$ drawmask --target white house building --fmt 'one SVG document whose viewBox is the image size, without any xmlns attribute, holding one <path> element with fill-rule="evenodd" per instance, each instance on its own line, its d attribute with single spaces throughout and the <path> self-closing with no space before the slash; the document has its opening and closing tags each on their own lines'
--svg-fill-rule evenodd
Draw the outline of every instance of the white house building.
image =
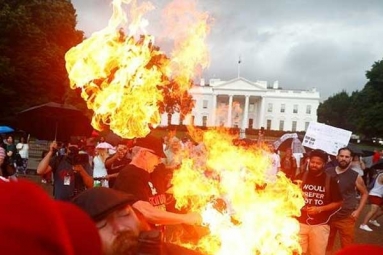
<svg viewBox="0 0 383 255">
<path fill-rule="evenodd" d="M 279 88 L 278 81 L 274 82 L 270 88 L 266 81 L 260 81 L 252 82 L 240 77 L 229 81 L 222 81 L 218 79 L 211 79 L 207 85 L 202 78 L 200 86 L 193 86 L 189 91 L 195 101 L 195 106 L 192 111 L 190 116 L 183 121 L 183 124 L 188 125 L 193 123 L 196 126 L 215 126 L 236 127 L 244 130 L 248 128 L 253 129 L 259 129 L 263 127 L 270 130 L 293 131 L 305 131 L 311 121 L 317 121 L 317 110 L 320 100 L 320 94 L 315 89 L 309 90 L 287 90 Z M 172 116 L 171 124 L 176 125 L 180 124 L 180 115 L 177 113 Z M 168 122 L 168 117 L 166 113 L 162 115 L 161 125 L 166 126 Z"/>
</svg>

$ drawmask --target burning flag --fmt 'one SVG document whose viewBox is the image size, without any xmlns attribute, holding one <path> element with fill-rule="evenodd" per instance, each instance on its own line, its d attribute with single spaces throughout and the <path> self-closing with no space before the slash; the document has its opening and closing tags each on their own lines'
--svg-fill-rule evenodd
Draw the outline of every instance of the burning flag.
<svg viewBox="0 0 383 255">
<path fill-rule="evenodd" d="M 194 75 L 208 66 L 207 47 L 204 41 L 208 32 L 208 15 L 195 11 L 195 3 L 191 1 L 174 1 L 165 9 L 169 19 L 175 23 L 179 22 L 182 26 L 174 27 L 172 23 L 168 22 L 168 31 L 174 42 L 174 49 L 169 59 L 155 44 L 154 36 L 146 34 L 147 20 L 143 19 L 144 14 L 154 9 L 153 5 L 149 2 L 138 4 L 136 0 L 113 0 L 113 14 L 106 28 L 97 32 L 66 53 L 66 66 L 69 76 L 71 88 L 80 88 L 82 97 L 86 102 L 89 109 L 93 110 L 92 126 L 99 131 L 107 127 L 120 136 L 125 138 L 144 137 L 149 133 L 151 127 L 156 127 L 160 122 L 159 104 L 164 100 L 163 92 L 165 87 L 175 81 L 178 85 L 176 91 L 170 91 L 181 98 L 191 86 Z M 123 6 L 130 5 L 130 21 L 127 35 L 123 29 L 128 21 Z M 186 22 L 180 22 L 187 18 Z M 138 33 L 142 33 L 139 37 Z"/>
</svg>

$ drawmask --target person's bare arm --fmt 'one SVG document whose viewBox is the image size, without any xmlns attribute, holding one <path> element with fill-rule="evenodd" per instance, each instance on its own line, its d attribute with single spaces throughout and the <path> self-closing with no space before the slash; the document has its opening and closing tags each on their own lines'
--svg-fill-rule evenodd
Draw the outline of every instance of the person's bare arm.
<svg viewBox="0 0 383 255">
<path fill-rule="evenodd" d="M 106 159 L 105 162 L 105 166 L 107 169 L 110 168 L 113 163 L 119 156 L 118 157 L 118 152 L 116 152 L 113 156 Z"/>
<path fill-rule="evenodd" d="M 182 214 L 173 213 L 161 210 L 153 206 L 149 202 L 143 201 L 138 201 L 132 205 L 133 207 L 143 214 L 143 215 L 149 223 L 156 224 L 167 225 L 180 224 L 184 224 L 193 225 L 202 223 L 202 219 L 200 215 L 196 213 L 192 213 Z"/>
<path fill-rule="evenodd" d="M 74 167 L 73 165 L 73 170 L 79 174 L 80 174 L 87 189 L 88 188 L 92 188 L 94 186 L 94 182 L 93 177 L 88 174 L 82 165 L 75 165 Z"/>
<path fill-rule="evenodd" d="M 312 206 L 307 208 L 307 213 L 311 215 L 319 214 L 320 213 L 324 211 L 334 211 L 340 208 L 343 202 L 341 201 L 337 201 L 339 202 L 332 202 L 326 205 L 322 206 Z"/>
<path fill-rule="evenodd" d="M 49 163 L 54 154 L 55 149 L 56 151 L 57 145 L 56 141 L 53 141 L 50 145 L 50 149 L 48 153 L 45 156 L 39 163 L 37 167 L 37 174 L 42 175 L 43 175 L 51 171 L 52 171 L 52 169 L 49 165 Z"/>
<path fill-rule="evenodd" d="M 357 219 L 359 216 L 366 203 L 367 203 L 368 197 L 369 194 L 367 189 L 361 176 L 358 176 L 356 180 L 356 187 L 358 191 L 359 191 L 361 196 L 360 201 L 358 207 L 355 211 L 353 211 L 351 215 L 355 218 Z"/>
</svg>

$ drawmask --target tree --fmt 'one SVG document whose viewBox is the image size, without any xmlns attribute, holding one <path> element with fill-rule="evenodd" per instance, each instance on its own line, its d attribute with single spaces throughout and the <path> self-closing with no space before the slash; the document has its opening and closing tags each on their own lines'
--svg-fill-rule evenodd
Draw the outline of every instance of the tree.
<svg viewBox="0 0 383 255">
<path fill-rule="evenodd" d="M 349 130 L 353 130 L 353 127 L 349 120 L 349 114 L 350 104 L 351 104 L 349 95 L 344 91 L 341 92 L 330 97 L 325 101 L 319 105 L 317 113 L 318 113 L 318 121 L 325 124 Z"/>
<path fill-rule="evenodd" d="M 0 113 L 0 119 L 11 121 L 15 118 L 16 113 L 26 108 L 50 101 L 65 103 L 65 97 L 70 89 L 65 66 L 64 54 L 71 48 L 83 40 L 83 32 L 76 30 L 76 17 L 75 10 L 71 2 L 66 0 L 0 0 L 0 100 L 7 103 L 8 107 L 2 109 Z"/>
<path fill-rule="evenodd" d="M 351 101 L 350 112 L 351 117 L 350 119 L 353 123 L 356 128 L 357 132 L 361 133 L 369 137 L 379 136 L 379 137 L 383 136 L 383 118 L 382 114 L 383 110 L 383 61 L 375 62 L 370 70 L 366 72 L 366 76 L 369 80 L 362 90 L 359 92 L 353 93 Z"/>
<path fill-rule="evenodd" d="M 334 126 L 350 130 L 354 132 L 369 138 L 376 136 L 381 138 L 383 135 L 383 82 L 383 60 L 373 63 L 371 70 L 366 72 L 366 76 L 369 80 L 361 91 L 354 91 L 350 96 L 345 92 L 343 91 L 329 98 L 318 106 L 318 121 Z"/>
<path fill-rule="evenodd" d="M 171 124 L 171 118 L 173 114 L 177 112 L 180 113 L 181 122 L 183 121 L 185 116 L 191 111 L 194 106 L 194 102 L 191 95 L 186 91 L 180 94 L 180 85 L 173 81 L 172 81 L 162 88 L 164 99 L 159 105 L 161 114 L 167 112 L 168 116 L 168 126 L 172 125 Z"/>
</svg>

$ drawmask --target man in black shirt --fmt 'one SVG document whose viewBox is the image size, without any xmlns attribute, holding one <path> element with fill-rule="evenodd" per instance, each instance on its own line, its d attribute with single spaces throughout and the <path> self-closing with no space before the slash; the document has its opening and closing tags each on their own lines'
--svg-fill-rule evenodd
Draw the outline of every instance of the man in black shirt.
<svg viewBox="0 0 383 255">
<path fill-rule="evenodd" d="M 310 158 L 308 170 L 298 175 L 297 179 L 301 186 L 304 195 L 305 203 L 304 207 L 301 210 L 301 214 L 298 220 L 300 224 L 300 242 L 303 254 L 306 254 L 309 249 L 311 255 L 320 255 L 325 254 L 327 242 L 330 230 L 329 221 L 332 216 L 340 209 L 342 202 L 342 197 L 337 183 L 335 179 L 327 176 L 324 170 L 325 163 L 327 162 L 327 153 L 319 149 L 311 151 L 309 158 Z"/>
</svg>

